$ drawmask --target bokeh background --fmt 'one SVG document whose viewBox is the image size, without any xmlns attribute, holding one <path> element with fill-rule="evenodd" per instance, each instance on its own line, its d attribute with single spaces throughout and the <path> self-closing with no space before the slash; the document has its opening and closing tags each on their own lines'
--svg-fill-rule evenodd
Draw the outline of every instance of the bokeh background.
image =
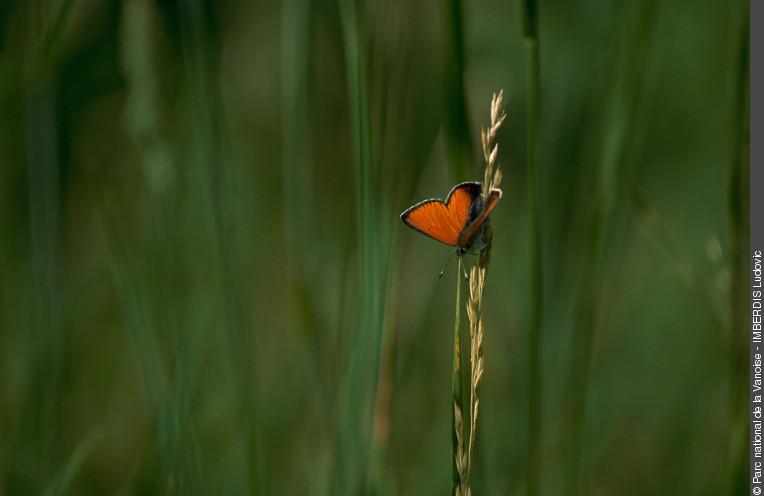
<svg viewBox="0 0 764 496">
<path fill-rule="evenodd" d="M 0 494 L 445 494 L 451 485 L 451 363 L 456 267 L 437 279 L 449 249 L 404 227 L 398 213 L 423 197 L 444 196 L 457 180 L 480 179 L 479 128 L 487 122 L 491 93 L 504 87 L 508 120 L 499 137 L 504 196 L 492 218 L 494 241 L 486 294 L 486 358 L 472 487 L 475 494 L 525 494 L 528 477 L 529 229 L 526 158 L 528 74 L 520 1 L 176 1 L 1 0 L 0 16 Z M 541 88 L 539 163 L 543 271 L 541 494 L 572 494 L 573 473 L 587 495 L 715 495 L 740 493 L 744 361 L 735 354 L 746 333 L 736 303 L 746 281 L 747 5 L 709 0 L 546 1 L 538 5 Z"/>
</svg>

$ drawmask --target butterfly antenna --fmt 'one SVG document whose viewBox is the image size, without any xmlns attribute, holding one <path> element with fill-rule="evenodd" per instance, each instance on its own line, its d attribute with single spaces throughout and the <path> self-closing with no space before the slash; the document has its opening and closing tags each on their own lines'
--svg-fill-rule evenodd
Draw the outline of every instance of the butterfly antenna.
<svg viewBox="0 0 764 496">
<path fill-rule="evenodd" d="M 448 265 L 456 252 L 454 249 L 449 255 L 439 275 L 439 278 L 442 278 Z"/>
<path fill-rule="evenodd" d="M 462 270 L 465 280 L 469 280 L 469 278 L 466 270 L 465 265 L 463 262 L 464 259 L 462 257 L 462 263 L 460 264 L 462 269 Z"/>
</svg>

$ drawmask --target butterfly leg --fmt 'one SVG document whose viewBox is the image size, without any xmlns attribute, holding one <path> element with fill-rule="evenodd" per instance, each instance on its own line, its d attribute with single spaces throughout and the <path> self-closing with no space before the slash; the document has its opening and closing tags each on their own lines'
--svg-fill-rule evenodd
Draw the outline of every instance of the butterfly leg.
<svg viewBox="0 0 764 496">
<path fill-rule="evenodd" d="M 439 275 L 439 278 L 442 278 L 448 265 L 452 258 L 454 254 L 458 254 L 458 250 L 455 250 L 450 253 Z"/>
<path fill-rule="evenodd" d="M 465 280 L 469 281 L 469 277 L 464 263 L 464 259 L 462 255 L 460 255 L 460 259 L 461 261 L 460 265 L 462 269 L 463 277 L 464 275 Z"/>
</svg>

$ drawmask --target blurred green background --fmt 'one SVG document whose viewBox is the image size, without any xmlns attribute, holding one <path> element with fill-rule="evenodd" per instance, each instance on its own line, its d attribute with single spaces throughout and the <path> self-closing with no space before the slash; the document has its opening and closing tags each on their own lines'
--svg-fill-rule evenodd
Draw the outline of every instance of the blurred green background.
<svg viewBox="0 0 764 496">
<path fill-rule="evenodd" d="M 180 1 L 1 0 L 0 13 L 0 494 L 447 494 L 451 483 L 450 375 L 456 267 L 436 278 L 450 249 L 405 228 L 398 213 L 421 198 L 445 195 L 456 180 L 480 179 L 479 125 L 488 123 L 490 94 L 504 87 L 508 120 L 499 136 L 504 198 L 492 216 L 494 243 L 486 293 L 486 358 L 472 486 L 474 494 L 526 494 L 528 441 L 529 229 L 526 173 L 527 67 L 519 1 Z M 570 474 L 578 473 L 585 495 L 740 494 L 742 396 L 745 368 L 735 344 L 744 327 L 734 308 L 746 283 L 746 153 L 747 6 L 713 1 L 549 0 L 539 3 L 541 93 L 539 160 L 543 274 L 541 494 L 573 494 Z"/>
</svg>

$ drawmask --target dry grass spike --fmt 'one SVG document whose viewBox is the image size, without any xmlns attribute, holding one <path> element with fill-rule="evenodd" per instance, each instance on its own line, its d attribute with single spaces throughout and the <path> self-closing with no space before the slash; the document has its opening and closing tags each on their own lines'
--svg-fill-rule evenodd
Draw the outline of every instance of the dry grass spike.
<svg viewBox="0 0 764 496">
<path fill-rule="evenodd" d="M 502 88 L 497 95 L 495 92 L 492 97 L 491 106 L 491 122 L 488 128 L 483 127 L 481 130 L 481 138 L 483 157 L 486 164 L 484 174 L 483 193 L 486 197 L 491 190 L 499 187 L 502 176 L 501 171 L 496 164 L 496 160 L 498 153 L 498 143 L 495 143 L 496 137 L 500 128 L 508 115 L 502 111 L 502 107 L 504 94 Z"/>
<path fill-rule="evenodd" d="M 487 225 L 485 248 L 481 251 L 478 263 L 471 268 L 469 278 L 469 295 L 467 299 L 467 314 L 469 322 L 469 353 L 470 357 L 469 380 L 469 427 L 466 450 L 464 449 L 463 430 L 464 420 L 463 413 L 458 404 L 454 403 L 454 426 L 458 440 L 455 459 L 459 480 L 454 492 L 458 496 L 467 496 L 471 494 L 469 484 L 480 403 L 478 388 L 485 370 L 483 351 L 484 336 L 483 297 L 490 253 L 492 232 Z M 500 185 L 502 174 L 497 162 L 498 148 L 496 137 L 501 126 L 506 119 L 506 115 L 502 110 L 503 90 L 492 96 L 490 114 L 491 120 L 489 128 L 481 128 L 481 140 L 485 164 L 483 192 L 486 196 Z"/>
<path fill-rule="evenodd" d="M 484 323 L 482 311 L 482 304 L 487 268 L 482 266 L 473 266 L 470 273 L 470 292 L 467 304 L 467 313 L 469 322 L 470 342 L 470 434 L 467 453 L 467 480 L 469 480 L 472 456 L 474 445 L 479 409 L 479 398 L 477 394 L 477 389 L 484 373 L 484 360 L 482 347 L 484 339 Z"/>
</svg>

